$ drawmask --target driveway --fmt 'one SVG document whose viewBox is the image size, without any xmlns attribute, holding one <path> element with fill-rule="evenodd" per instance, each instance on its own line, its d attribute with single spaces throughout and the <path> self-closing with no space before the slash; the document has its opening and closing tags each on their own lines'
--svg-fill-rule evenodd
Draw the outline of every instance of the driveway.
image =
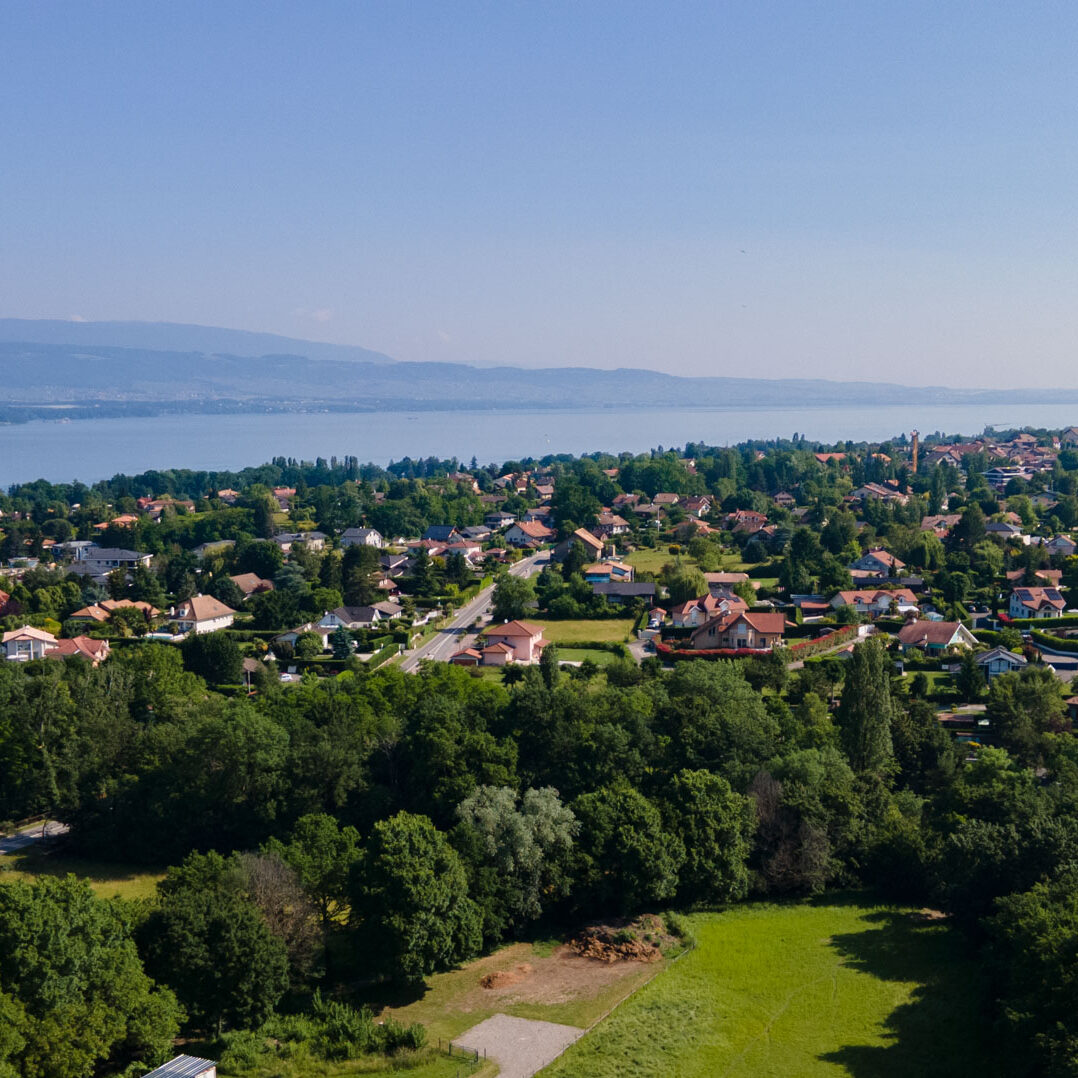
<svg viewBox="0 0 1078 1078">
<path fill-rule="evenodd" d="M 493 601 L 494 585 L 485 589 L 456 613 L 451 621 L 440 629 L 432 638 L 413 651 L 405 652 L 399 664 L 404 672 L 415 673 L 423 660 L 446 661 L 457 651 L 463 647 L 471 626 L 477 619 L 489 614 Z M 514 576 L 527 577 L 535 575 L 547 564 L 549 553 L 544 551 L 525 558 L 510 568 L 509 573 Z"/>
<path fill-rule="evenodd" d="M 499 1064 L 499 1078 L 530 1078 L 554 1060 L 587 1031 L 581 1028 L 535 1020 L 529 1020 L 497 1014 L 464 1032 L 454 1043 L 459 1046 L 474 1050 Z"/>
</svg>

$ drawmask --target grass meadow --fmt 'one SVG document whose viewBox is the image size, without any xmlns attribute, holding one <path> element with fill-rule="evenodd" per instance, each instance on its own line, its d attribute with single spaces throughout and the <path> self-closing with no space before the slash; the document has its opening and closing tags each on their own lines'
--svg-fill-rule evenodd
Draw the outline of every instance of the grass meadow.
<svg viewBox="0 0 1078 1078">
<path fill-rule="evenodd" d="M 753 905 L 689 918 L 698 946 L 645 986 L 541 1074 L 543 1078 L 623 1078 L 627 1075 L 677 1078 L 935 1078 L 1006 1075 L 1009 1069 L 993 1050 L 990 1034 L 981 1021 L 977 966 L 967 956 L 960 936 L 945 924 L 909 911 L 863 905 L 839 897 L 798 905 Z"/>
<path fill-rule="evenodd" d="M 70 873 L 87 880 L 96 894 L 103 898 L 119 897 L 128 900 L 154 897 L 157 882 L 164 878 L 163 871 L 149 870 L 116 863 L 39 852 L 32 846 L 25 850 L 0 857 L 0 882 L 16 880 L 31 881 L 42 876 L 64 876 Z"/>
<path fill-rule="evenodd" d="M 621 642 L 630 634 L 634 623 L 632 618 L 609 618 L 605 619 L 579 619 L 553 620 L 534 619 L 534 624 L 542 625 L 544 629 L 544 638 L 557 644 L 565 642 L 577 643 L 588 642 Z M 575 658 L 572 653 L 566 652 L 559 657 L 567 659 Z"/>
</svg>

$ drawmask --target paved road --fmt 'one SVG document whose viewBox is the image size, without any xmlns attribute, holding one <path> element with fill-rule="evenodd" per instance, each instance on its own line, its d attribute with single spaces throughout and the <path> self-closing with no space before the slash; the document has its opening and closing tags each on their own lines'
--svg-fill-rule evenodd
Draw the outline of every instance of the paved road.
<svg viewBox="0 0 1078 1078">
<path fill-rule="evenodd" d="M 44 824 L 38 823 L 7 837 L 0 837 L 0 856 L 16 852 L 41 841 L 45 838 L 54 838 L 67 833 L 69 829 L 67 825 L 54 821 L 48 821 Z"/>
<path fill-rule="evenodd" d="M 494 586 L 482 590 L 477 597 L 460 609 L 449 623 L 441 628 L 431 639 L 413 651 L 404 653 L 399 665 L 404 672 L 413 673 L 417 671 L 421 662 L 425 660 L 438 661 L 448 661 L 451 655 L 460 650 L 470 627 L 476 619 L 488 613 L 492 605 Z M 549 552 L 544 551 L 525 558 L 510 568 L 509 573 L 514 576 L 525 577 L 537 574 L 549 559 Z"/>
</svg>

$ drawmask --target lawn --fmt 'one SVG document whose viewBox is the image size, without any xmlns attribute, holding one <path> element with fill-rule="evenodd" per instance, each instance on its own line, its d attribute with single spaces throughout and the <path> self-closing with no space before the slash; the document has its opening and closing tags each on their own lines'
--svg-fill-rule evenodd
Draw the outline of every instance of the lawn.
<svg viewBox="0 0 1078 1078">
<path fill-rule="evenodd" d="M 156 883 L 164 877 L 164 872 L 115 863 L 56 855 L 43 854 L 32 848 L 0 857 L 0 881 L 17 880 L 31 880 L 44 875 L 62 876 L 71 873 L 88 881 L 97 895 L 104 898 L 115 897 L 126 899 L 151 898 L 155 893 Z"/>
<path fill-rule="evenodd" d="M 597 619 L 535 620 L 534 624 L 544 626 L 544 638 L 555 643 L 572 642 L 623 642 L 634 626 L 634 619 L 629 618 Z M 576 658 L 573 652 L 567 650 L 558 657 L 566 659 Z"/>
<path fill-rule="evenodd" d="M 947 1078 L 1012 1074 L 979 1018 L 979 970 L 966 955 L 960 936 L 945 924 L 908 911 L 862 905 L 839 897 L 798 905 L 755 905 L 689 918 L 699 945 L 648 984 L 541 1074 L 545 1078 L 622 1078 L 626 1075 L 743 1078 Z"/>
<path fill-rule="evenodd" d="M 652 573 L 658 575 L 665 564 L 678 562 L 678 556 L 670 553 L 666 545 L 654 548 L 640 548 L 621 559 L 639 571 Z M 683 551 L 680 557 L 681 564 L 691 568 L 697 564 L 695 560 Z"/>
<path fill-rule="evenodd" d="M 458 1057 L 451 1058 L 433 1049 L 417 1057 L 403 1057 L 398 1061 L 388 1060 L 381 1056 L 374 1055 L 346 1062 L 321 1062 L 309 1059 L 271 1059 L 263 1064 L 241 1067 L 218 1066 L 219 1078 L 347 1078 L 354 1075 L 376 1074 L 381 1075 L 406 1075 L 410 1078 L 460 1078 L 477 1072 L 478 1068 Z M 203 1052 L 210 1054 L 213 1048 L 203 1048 Z"/>
</svg>

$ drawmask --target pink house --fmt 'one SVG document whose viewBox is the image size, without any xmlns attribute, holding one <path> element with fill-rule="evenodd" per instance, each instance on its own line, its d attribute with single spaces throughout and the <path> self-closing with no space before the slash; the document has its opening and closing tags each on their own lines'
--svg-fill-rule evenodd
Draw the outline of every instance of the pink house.
<svg viewBox="0 0 1078 1078">
<path fill-rule="evenodd" d="M 521 621 L 513 621 L 491 628 L 486 634 L 487 647 L 484 651 L 484 661 L 486 661 L 486 650 L 502 645 L 509 650 L 505 661 L 510 661 L 530 663 L 538 660 L 547 642 L 542 639 L 544 627 Z"/>
</svg>

